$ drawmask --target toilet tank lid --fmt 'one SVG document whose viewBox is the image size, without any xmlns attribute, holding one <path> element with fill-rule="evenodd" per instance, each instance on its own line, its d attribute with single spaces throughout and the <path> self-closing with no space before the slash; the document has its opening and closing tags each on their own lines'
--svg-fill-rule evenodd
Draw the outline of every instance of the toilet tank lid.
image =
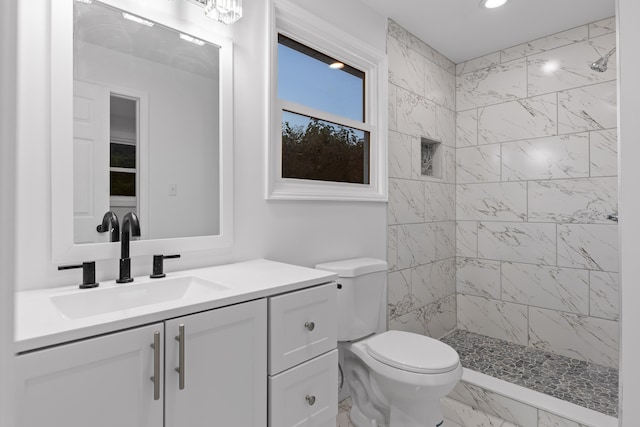
<svg viewBox="0 0 640 427">
<path fill-rule="evenodd" d="M 325 263 L 315 265 L 316 269 L 337 273 L 341 277 L 356 277 L 371 273 L 379 272 L 388 270 L 386 261 L 373 258 L 354 258 L 356 259 L 351 259 Z"/>
</svg>

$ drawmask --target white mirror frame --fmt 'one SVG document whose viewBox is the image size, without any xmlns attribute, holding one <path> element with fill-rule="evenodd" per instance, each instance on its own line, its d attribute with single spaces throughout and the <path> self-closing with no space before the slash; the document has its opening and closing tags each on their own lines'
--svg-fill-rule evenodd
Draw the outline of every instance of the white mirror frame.
<svg viewBox="0 0 640 427">
<path fill-rule="evenodd" d="M 73 0 L 50 0 L 51 22 L 50 52 L 51 58 L 51 195 L 52 261 L 56 263 L 87 261 L 120 257 L 120 242 L 109 243 L 75 244 L 73 229 L 73 171 L 71 160 L 73 156 L 73 61 Z M 130 250 L 132 256 L 231 248 L 233 240 L 233 45 L 231 40 L 217 31 L 225 27 L 204 16 L 203 9 L 186 1 L 174 2 L 159 2 L 155 0 L 101 0 L 106 4 L 132 13 L 171 28 L 179 30 L 220 47 L 219 91 L 220 95 L 219 113 L 220 117 L 220 235 L 132 241 Z"/>
</svg>

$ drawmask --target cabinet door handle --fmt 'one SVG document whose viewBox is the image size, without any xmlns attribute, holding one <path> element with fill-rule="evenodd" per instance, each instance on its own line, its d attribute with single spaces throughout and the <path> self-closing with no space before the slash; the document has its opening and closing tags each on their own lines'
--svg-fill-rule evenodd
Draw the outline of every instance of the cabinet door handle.
<svg viewBox="0 0 640 427">
<path fill-rule="evenodd" d="M 154 400 L 159 400 L 160 398 L 160 342 L 160 332 L 154 332 L 154 341 L 151 347 L 154 351 L 154 360 L 153 377 L 151 377 L 151 380 L 154 384 Z"/>
<path fill-rule="evenodd" d="M 185 325 L 180 323 L 179 328 L 179 335 L 174 338 L 179 344 L 179 362 L 178 367 L 174 369 L 179 375 L 179 389 L 182 390 L 185 388 Z"/>
<path fill-rule="evenodd" d="M 305 322 L 305 328 L 309 331 L 313 331 L 315 327 L 315 323 L 313 322 Z"/>
</svg>

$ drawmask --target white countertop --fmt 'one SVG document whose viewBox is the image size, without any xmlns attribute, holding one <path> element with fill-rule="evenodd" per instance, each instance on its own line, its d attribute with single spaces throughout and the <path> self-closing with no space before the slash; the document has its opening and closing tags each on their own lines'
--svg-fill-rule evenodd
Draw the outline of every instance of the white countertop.
<svg viewBox="0 0 640 427">
<path fill-rule="evenodd" d="M 124 310 L 72 319 L 63 315 L 52 302 L 52 297 L 91 292 L 99 292 L 118 287 L 134 287 L 138 284 L 157 281 L 162 279 L 151 279 L 147 276 L 135 278 L 134 282 L 126 284 L 119 284 L 114 281 L 101 282 L 99 287 L 91 289 L 79 289 L 77 285 L 16 293 L 15 351 L 18 353 L 72 341 L 106 333 L 161 321 L 167 319 L 296 290 L 336 280 L 338 276 L 333 273 L 261 259 L 233 264 L 167 273 L 167 278 L 191 276 L 213 282 L 225 288 L 205 295 L 199 294 L 192 297 L 141 306 Z"/>
</svg>

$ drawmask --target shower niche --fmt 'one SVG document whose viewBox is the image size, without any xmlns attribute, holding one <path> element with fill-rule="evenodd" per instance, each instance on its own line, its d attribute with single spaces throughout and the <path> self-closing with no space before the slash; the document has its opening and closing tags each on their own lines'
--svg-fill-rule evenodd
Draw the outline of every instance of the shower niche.
<svg viewBox="0 0 640 427">
<path fill-rule="evenodd" d="M 436 178 L 442 178 L 442 156 L 441 143 L 437 141 L 425 137 L 421 137 L 421 176 L 424 176 Z"/>
</svg>

